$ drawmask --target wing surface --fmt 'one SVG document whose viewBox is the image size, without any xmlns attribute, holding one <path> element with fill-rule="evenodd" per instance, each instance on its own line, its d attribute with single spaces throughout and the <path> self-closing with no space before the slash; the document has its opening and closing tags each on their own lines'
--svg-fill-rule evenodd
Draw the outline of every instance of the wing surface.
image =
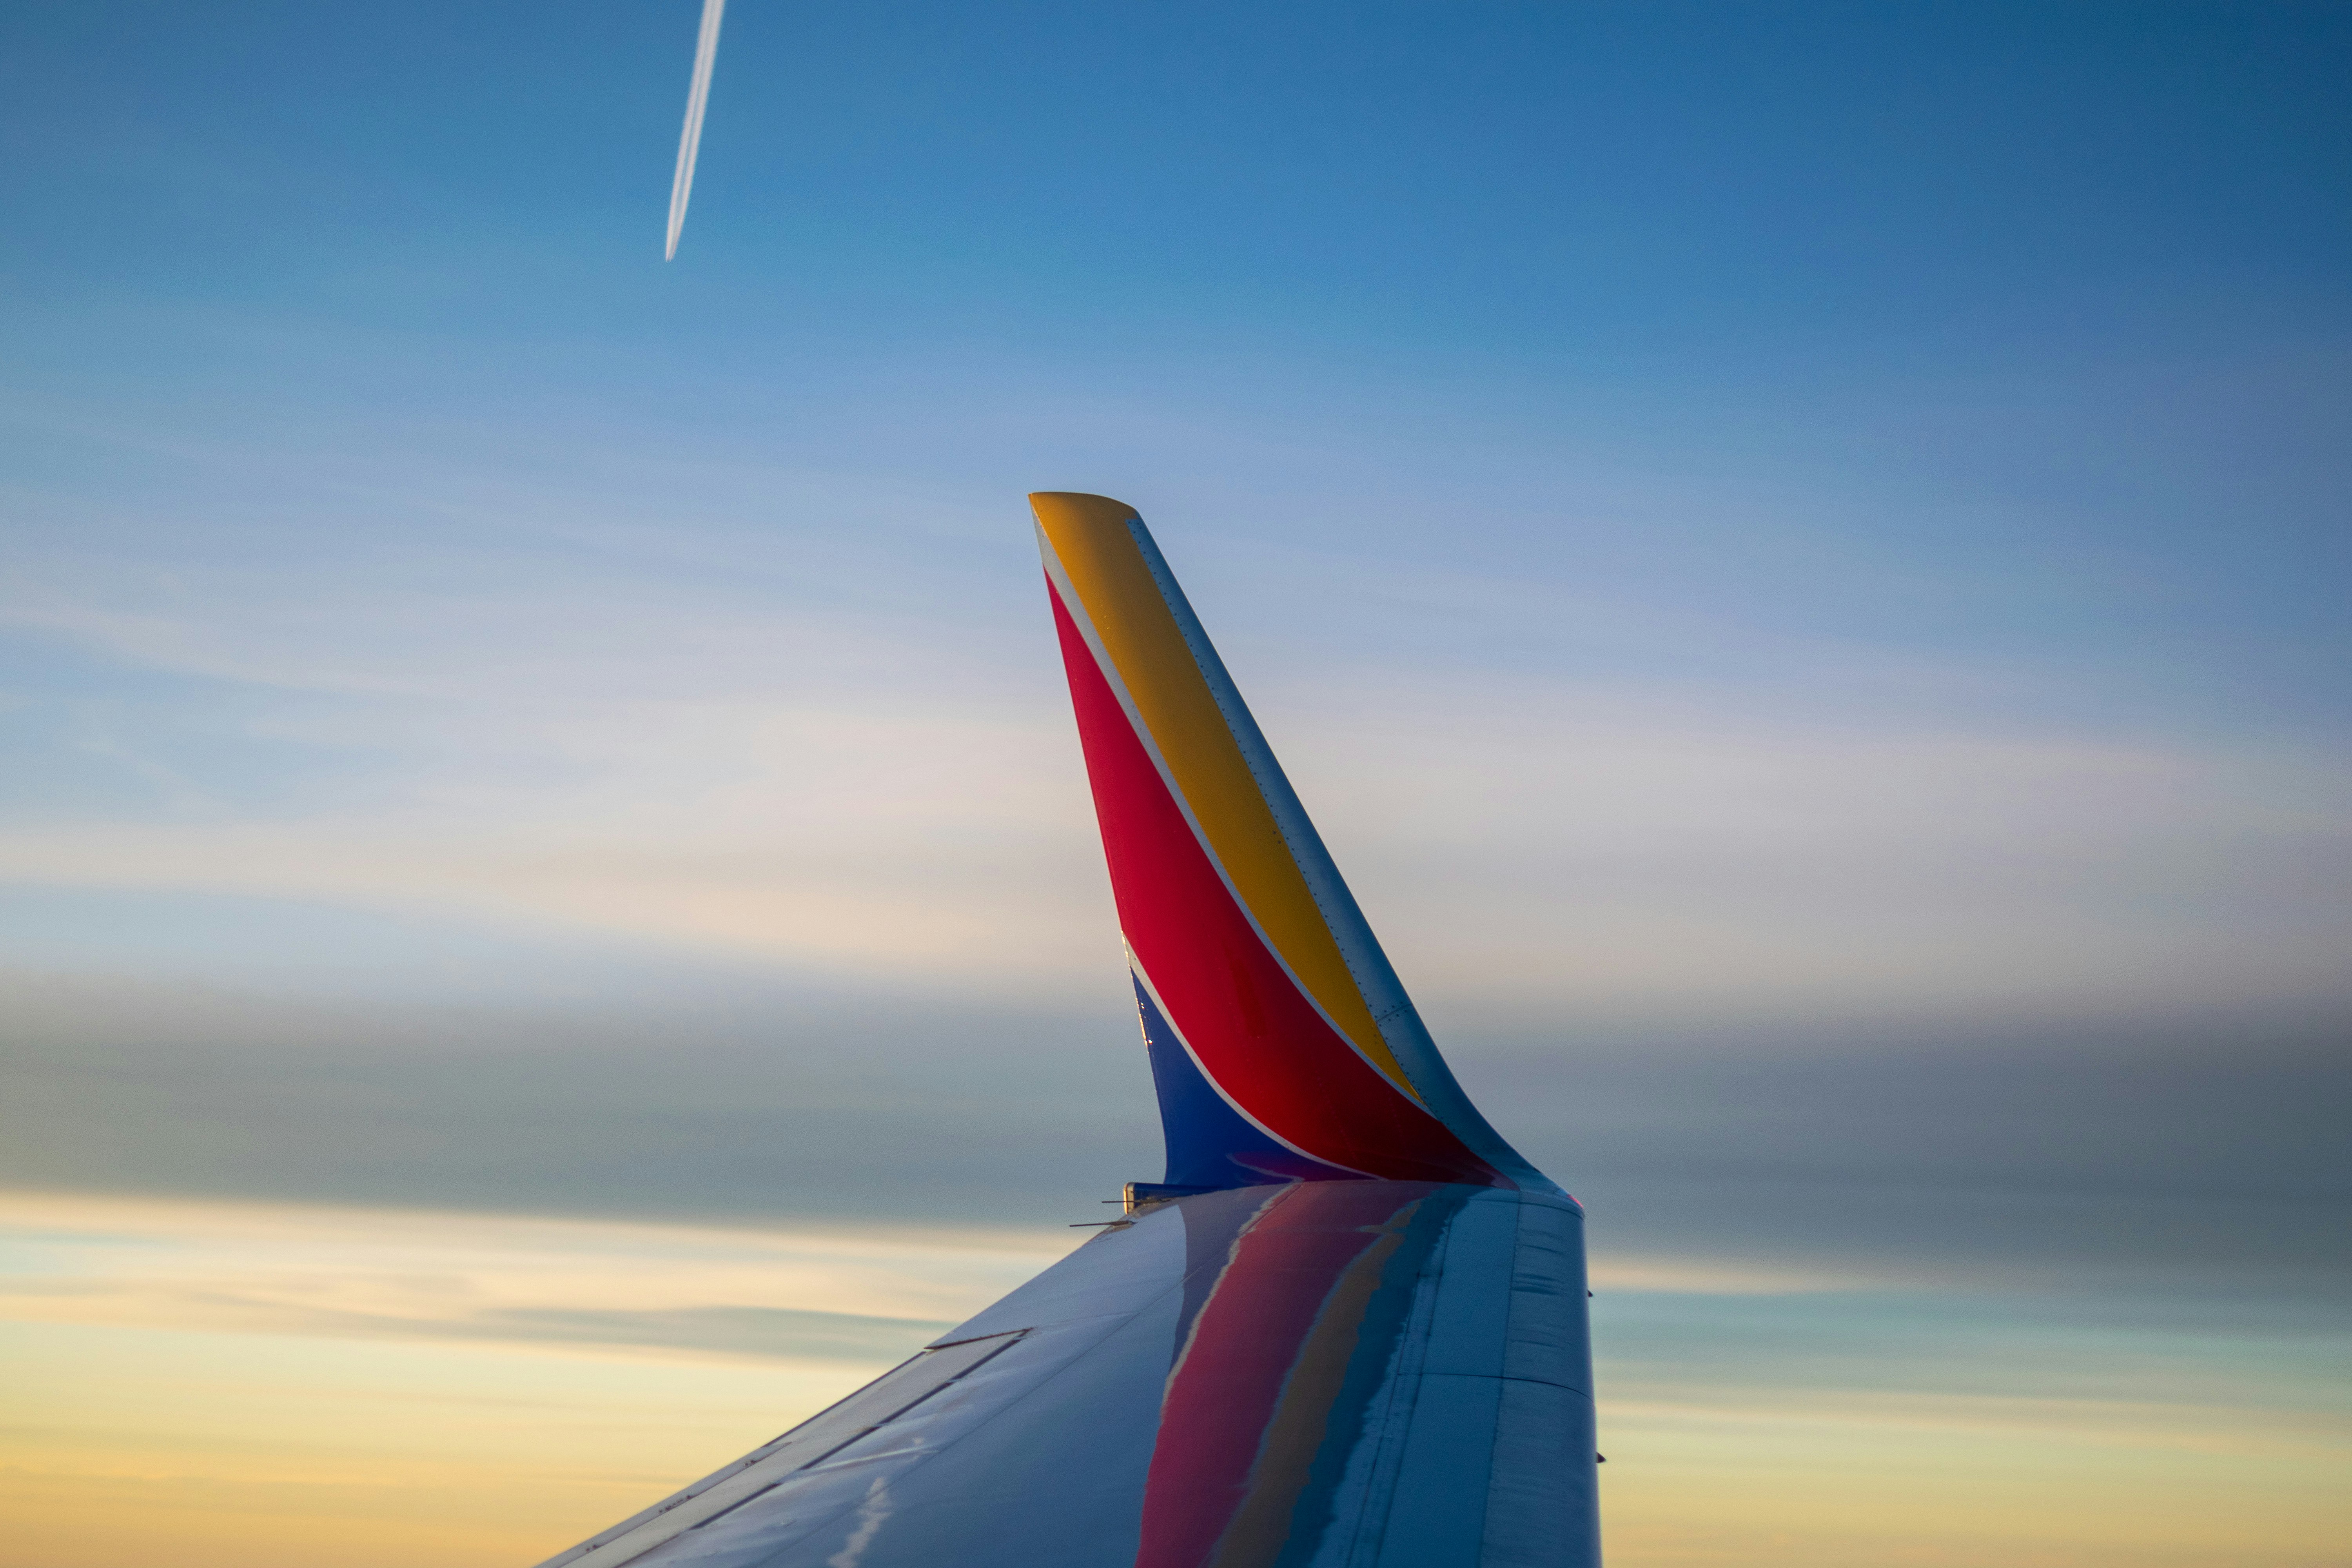
<svg viewBox="0 0 2352 1568">
<path fill-rule="evenodd" d="M 1489 1128 L 1454 1080 L 1139 518 L 1107 498 L 1054 493 L 1031 498 L 1168 1140 L 1166 1179 L 1129 1184 L 1128 1215 L 1033 1281 L 838 1405 L 660 1503 L 547 1562 L 545 1568 L 1599 1568 L 1598 1513 L 1581 1208 Z"/>
<path fill-rule="evenodd" d="M 1598 1563 L 1580 1211 L 1563 1197 L 1484 1185 L 1362 1180 L 1259 1185 L 1155 1202 L 857 1394 L 656 1508 L 544 1564 L 562 1568 L 1465 1568 Z"/>
</svg>

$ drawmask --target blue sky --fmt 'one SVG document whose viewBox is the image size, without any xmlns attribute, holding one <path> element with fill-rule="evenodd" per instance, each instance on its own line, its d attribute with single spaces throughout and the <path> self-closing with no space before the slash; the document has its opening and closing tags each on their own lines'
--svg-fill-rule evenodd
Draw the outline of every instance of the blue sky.
<svg viewBox="0 0 2352 1568">
<path fill-rule="evenodd" d="M 1851 636 L 1885 651 L 2063 668 L 2081 701 L 2164 722 L 2294 724 L 2340 712 L 2340 403 L 2346 325 L 2339 11 L 2328 6 L 1466 6 L 743 9 L 730 21 L 686 266 L 644 265 L 644 192 L 667 180 L 677 20 L 643 6 L 407 8 L 401 12 L 85 7 L 24 21 L 12 52 L 10 281 L 20 481 L 98 497 L 187 486 L 183 464 L 223 429 L 255 468 L 357 448 L 418 477 L 443 464 L 568 468 L 627 431 L 631 455 L 739 456 L 971 494 L 1046 482 L 1150 489 L 1255 533 L 1278 513 L 1286 540 L 1628 591 L 1763 637 Z M 278 547 L 242 494 L 248 549 Z"/>
<path fill-rule="evenodd" d="M 697 8 L 661 4 L 19 7 L 0 30 L 0 1039 L 11 1065 L 0 1185 L 96 1203 L 339 1205 L 614 1223 L 1061 1226 L 1153 1163 L 1156 1135 L 1021 493 L 1095 489 L 1141 505 L 1461 1074 L 1510 1135 L 1594 1205 L 1629 1421 L 1658 1443 L 1622 1561 L 1891 1562 L 1889 1541 L 1947 1538 L 1952 1561 L 2093 1561 L 2020 1498 L 1991 1547 L 1936 1510 L 1838 1537 L 1837 1478 L 1871 1446 L 1983 1445 L 1954 1474 L 2010 1474 L 1969 1399 L 2035 1400 L 2038 1371 L 2070 1362 L 2148 1432 L 2231 1400 L 2244 1457 L 2341 1432 L 2294 1389 L 2338 1381 L 2348 903 L 2347 416 L 2352 416 L 2352 12 L 2333 5 L 732 5 L 679 258 L 659 249 Z M 1729 1365 L 1769 1411 L 1909 1388 L 1915 1405 L 1808 1459 L 1821 1507 L 1780 1543 L 1738 1507 L 1712 1546 L 1660 1523 L 1727 1470 L 1709 1379 Z M 2081 1468 L 2170 1496 L 2177 1474 L 2080 1426 Z M 173 1208 L 155 1236 L 247 1234 Z M 2191 1369 L 2142 1410 L 2152 1360 Z M 2264 1568 L 2323 1561 L 2282 1535 Z M 2099 1551 L 2156 1562 L 2120 1524 Z"/>
<path fill-rule="evenodd" d="M 1047 1078 L 1073 1075 L 1118 970 L 1017 497 L 1033 486 L 1104 489 L 1144 505 L 1467 1072 L 1546 1035 L 1631 1052 L 1659 1037 L 1959 1041 L 2221 1026 L 2300 1042 L 2343 1006 L 2346 268 L 2344 14 L 2332 6 L 1408 6 L 796 10 L 746 2 L 730 16 L 686 247 L 666 267 L 656 247 L 690 30 L 669 7 L 83 8 L 18 17 L 8 56 L 9 745 L 8 927 L 28 985 L 112 977 L 273 996 L 543 1008 L 918 993 L 917 1008 L 1073 1020 Z"/>
</svg>

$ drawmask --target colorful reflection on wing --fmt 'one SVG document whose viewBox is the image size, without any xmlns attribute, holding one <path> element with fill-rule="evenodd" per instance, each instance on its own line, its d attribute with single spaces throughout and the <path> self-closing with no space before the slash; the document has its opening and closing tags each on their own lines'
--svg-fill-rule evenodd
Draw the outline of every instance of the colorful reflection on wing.
<svg viewBox="0 0 2352 1568">
<path fill-rule="evenodd" d="M 1433 1184 L 1336 1183 L 1245 1190 L 1246 1217 L 1228 1240 L 1228 1216 L 1242 1205 L 1191 1200 L 1184 1214 L 1191 1248 L 1224 1256 L 1187 1280 L 1187 1312 L 1147 1483 L 1138 1568 L 1250 1568 L 1310 1557 L 1333 1521 L 1340 1487 L 1370 1430 L 1370 1404 L 1387 1384 L 1418 1284 L 1460 1194 Z"/>
</svg>

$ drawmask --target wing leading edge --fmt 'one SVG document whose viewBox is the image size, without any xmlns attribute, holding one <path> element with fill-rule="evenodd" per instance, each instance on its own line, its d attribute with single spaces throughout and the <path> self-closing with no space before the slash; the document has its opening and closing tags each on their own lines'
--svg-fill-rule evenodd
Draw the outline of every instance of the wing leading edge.
<svg viewBox="0 0 2352 1568">
<path fill-rule="evenodd" d="M 1510 1149 L 1461 1094 L 1134 510 L 1099 497 L 1048 493 L 1032 499 L 1169 1145 L 1167 1180 L 1131 1186 L 1129 1215 L 1041 1276 L 836 1406 L 541 1568 L 1570 1568 L 1600 1563 L 1582 1208 Z"/>
</svg>

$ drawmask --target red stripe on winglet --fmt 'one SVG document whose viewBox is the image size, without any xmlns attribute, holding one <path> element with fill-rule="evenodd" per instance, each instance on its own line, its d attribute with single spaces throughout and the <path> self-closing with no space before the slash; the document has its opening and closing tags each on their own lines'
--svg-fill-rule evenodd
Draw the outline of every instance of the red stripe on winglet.
<svg viewBox="0 0 2352 1568">
<path fill-rule="evenodd" d="M 1122 930 L 1173 1022 L 1218 1086 L 1276 1136 L 1321 1159 L 1385 1179 L 1513 1185 L 1462 1143 L 1442 1122 L 1401 1093 L 1325 1021 L 1266 950 L 1195 836 L 1049 579 L 1048 584 Z"/>
</svg>

